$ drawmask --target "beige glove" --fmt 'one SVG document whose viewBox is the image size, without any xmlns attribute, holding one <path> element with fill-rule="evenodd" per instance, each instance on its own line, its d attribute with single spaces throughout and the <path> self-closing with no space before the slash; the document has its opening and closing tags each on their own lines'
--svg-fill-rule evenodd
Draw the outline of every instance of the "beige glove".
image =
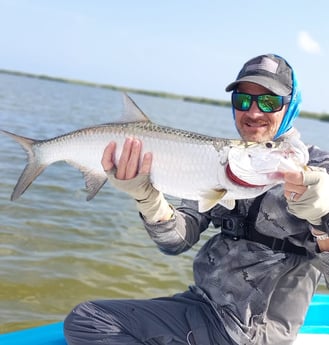
<svg viewBox="0 0 329 345">
<path fill-rule="evenodd" d="M 138 210 L 144 217 L 148 223 L 154 223 L 161 221 L 169 220 L 173 214 L 173 210 L 164 197 L 162 193 L 155 189 L 151 183 L 149 174 L 137 174 L 134 178 L 126 180 L 120 180 L 115 177 L 116 169 L 112 169 L 109 171 L 105 171 L 111 184 L 119 190 L 127 193 L 136 200 Z"/>
<path fill-rule="evenodd" d="M 310 169 L 303 172 L 303 185 L 307 186 L 307 190 L 302 194 L 298 200 L 294 201 L 288 200 L 288 211 L 292 214 L 301 219 L 305 219 L 310 223 L 314 225 L 321 225 L 321 218 L 329 212 L 329 202 L 328 198 L 329 192 L 329 176 L 325 169 L 317 167 L 309 167 Z"/>
</svg>

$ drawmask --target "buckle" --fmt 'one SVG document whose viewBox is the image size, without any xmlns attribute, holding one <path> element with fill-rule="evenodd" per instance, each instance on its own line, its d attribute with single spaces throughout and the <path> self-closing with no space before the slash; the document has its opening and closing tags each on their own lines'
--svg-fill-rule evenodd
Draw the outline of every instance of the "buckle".
<svg viewBox="0 0 329 345">
<path fill-rule="evenodd" d="M 241 238 L 245 238 L 245 232 L 247 228 L 247 223 L 245 217 L 241 215 L 237 214 L 233 214 L 227 213 L 222 216 L 221 223 L 221 232 L 225 235 L 233 239 L 233 240 L 237 240 Z"/>
</svg>

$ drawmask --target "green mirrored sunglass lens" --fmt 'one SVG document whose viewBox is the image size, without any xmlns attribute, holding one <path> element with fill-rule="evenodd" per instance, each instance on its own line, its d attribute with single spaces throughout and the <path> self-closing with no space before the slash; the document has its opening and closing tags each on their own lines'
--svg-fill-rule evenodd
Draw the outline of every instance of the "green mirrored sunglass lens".
<svg viewBox="0 0 329 345">
<path fill-rule="evenodd" d="M 265 112 L 269 112 L 274 111 L 281 108 L 282 106 L 282 98 L 279 96 L 266 95 L 262 96 L 259 96 L 258 99 L 258 105 L 261 110 Z"/>
<path fill-rule="evenodd" d="M 250 108 L 251 102 L 251 97 L 249 95 L 241 94 L 237 94 L 235 98 L 235 104 L 238 109 L 244 110 L 248 110 Z"/>
</svg>

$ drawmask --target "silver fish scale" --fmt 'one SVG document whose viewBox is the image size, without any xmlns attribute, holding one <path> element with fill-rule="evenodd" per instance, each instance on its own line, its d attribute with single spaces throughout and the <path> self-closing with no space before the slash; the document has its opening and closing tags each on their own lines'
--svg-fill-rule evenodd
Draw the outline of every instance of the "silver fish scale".
<svg viewBox="0 0 329 345">
<path fill-rule="evenodd" d="M 235 140 L 218 138 L 184 130 L 182 130 L 164 126 L 161 126 L 149 121 L 142 122 L 132 122 L 124 124 L 116 123 L 104 125 L 104 127 L 109 126 L 112 128 L 117 126 L 119 131 L 123 130 L 124 132 L 128 131 L 132 135 L 142 135 L 144 136 L 146 132 L 148 136 L 155 136 L 158 138 L 163 138 L 170 139 L 177 141 L 197 142 L 200 146 L 202 144 L 213 145 L 219 149 L 225 146 L 232 146 L 230 145 L 239 146 L 248 146 L 248 142 L 240 140 Z"/>
</svg>

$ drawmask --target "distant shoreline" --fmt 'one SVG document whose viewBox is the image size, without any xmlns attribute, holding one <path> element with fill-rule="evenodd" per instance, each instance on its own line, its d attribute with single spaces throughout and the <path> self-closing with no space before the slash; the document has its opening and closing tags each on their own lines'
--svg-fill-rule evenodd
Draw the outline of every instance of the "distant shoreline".
<svg viewBox="0 0 329 345">
<path fill-rule="evenodd" d="M 181 95 L 172 93 L 156 91 L 145 90 L 133 88 L 114 86 L 114 85 L 98 83 L 91 82 L 57 77 L 53 77 L 45 75 L 41 75 L 23 72 L 7 70 L 0 69 L 0 73 L 3 74 L 13 75 L 46 80 L 64 83 L 76 84 L 86 86 L 108 89 L 116 91 L 129 92 L 157 97 L 176 99 L 183 100 L 183 101 L 199 103 L 227 107 L 231 107 L 231 103 L 228 101 L 219 100 L 203 97 L 190 96 L 186 95 Z M 304 111 L 301 111 L 299 117 L 310 118 L 323 121 L 329 121 L 329 114 L 325 113 L 320 113 Z"/>
</svg>

